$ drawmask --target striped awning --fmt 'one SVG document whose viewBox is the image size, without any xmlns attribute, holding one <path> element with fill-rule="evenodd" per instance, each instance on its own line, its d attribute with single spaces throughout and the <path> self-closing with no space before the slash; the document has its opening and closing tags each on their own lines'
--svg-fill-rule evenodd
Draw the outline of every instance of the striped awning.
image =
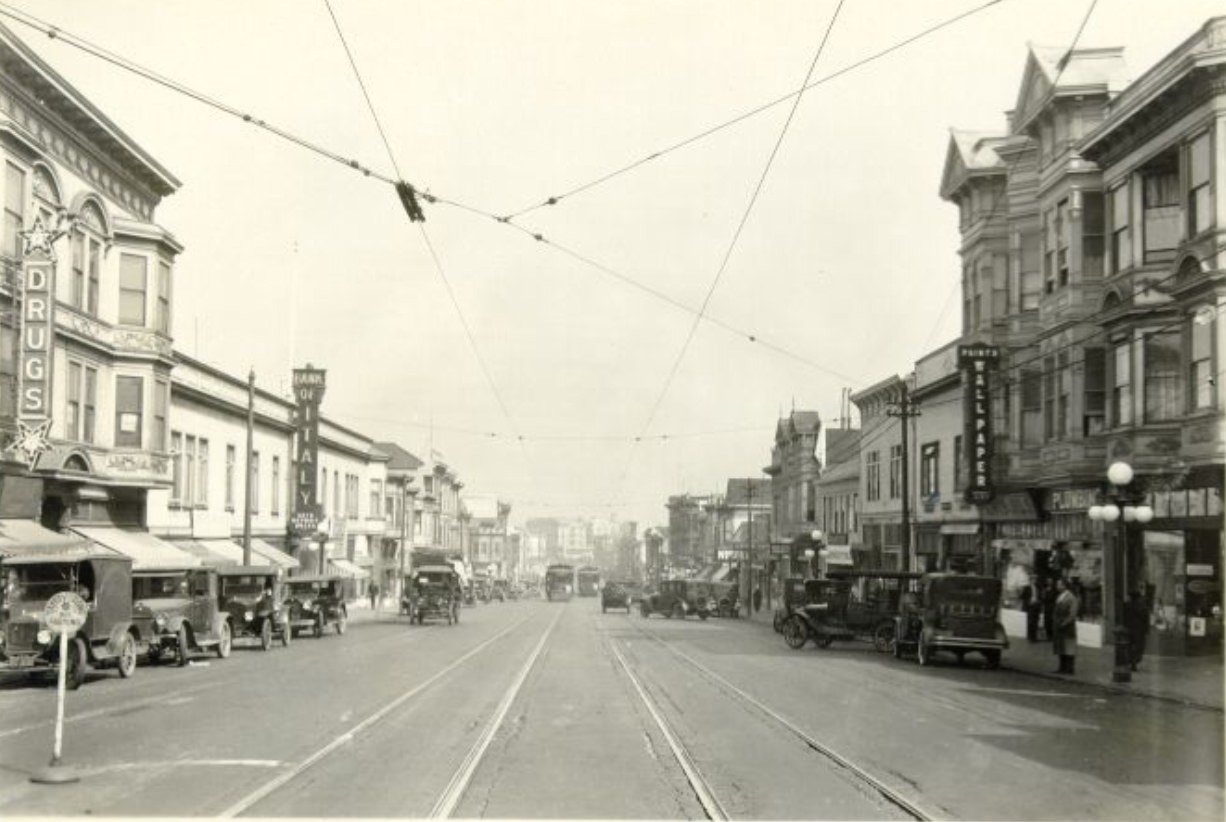
<svg viewBox="0 0 1226 822">
<path fill-rule="evenodd" d="M 262 539 L 252 537 L 250 541 L 252 552 L 265 562 L 279 568 L 285 569 L 298 568 L 300 565 L 299 561 L 289 554 L 278 549 Z"/>
<path fill-rule="evenodd" d="M 198 567 L 203 564 L 198 557 L 154 536 L 146 531 L 113 527 L 87 527 L 81 526 L 70 529 L 82 536 L 133 560 L 133 570 L 176 569 Z"/>
<path fill-rule="evenodd" d="M 76 551 L 88 545 L 88 541 L 75 534 L 63 534 L 46 528 L 34 520 L 24 519 L 1 519 L 0 524 L 0 557 L 9 557 L 33 553 L 55 553 Z"/>
<path fill-rule="evenodd" d="M 356 579 L 369 579 L 370 573 L 345 559 L 329 558 L 329 572 L 335 571 L 335 574 L 331 573 L 328 575 L 333 575 Z"/>
</svg>

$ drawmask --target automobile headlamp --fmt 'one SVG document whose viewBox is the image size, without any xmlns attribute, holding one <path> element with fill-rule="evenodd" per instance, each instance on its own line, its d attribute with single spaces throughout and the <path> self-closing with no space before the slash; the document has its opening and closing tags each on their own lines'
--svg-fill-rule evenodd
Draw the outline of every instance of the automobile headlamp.
<svg viewBox="0 0 1226 822">
<path fill-rule="evenodd" d="M 303 603 L 302 607 L 306 610 L 313 610 L 313 603 L 310 599 L 306 599 Z"/>
<path fill-rule="evenodd" d="M 51 632 L 46 629 L 38 630 L 36 637 L 38 644 L 46 645 L 51 642 Z"/>
<path fill-rule="evenodd" d="M 155 619 L 155 623 L 159 629 L 165 627 L 166 623 L 166 618 L 162 615 L 158 615 Z"/>
<path fill-rule="evenodd" d="M 249 610 L 244 612 L 244 621 L 252 621 L 254 618 L 254 612 Z"/>
</svg>

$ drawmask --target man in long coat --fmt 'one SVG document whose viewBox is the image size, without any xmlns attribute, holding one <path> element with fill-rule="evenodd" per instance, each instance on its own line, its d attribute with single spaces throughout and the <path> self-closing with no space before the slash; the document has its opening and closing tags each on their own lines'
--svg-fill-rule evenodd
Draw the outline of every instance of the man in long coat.
<svg viewBox="0 0 1226 822">
<path fill-rule="evenodd" d="M 1079 607 L 1079 603 L 1065 579 L 1059 578 L 1056 583 L 1057 595 L 1053 611 L 1054 632 L 1053 643 L 1053 651 L 1059 658 L 1059 667 L 1056 673 L 1075 674 L 1076 648 L 1077 644 L 1076 631 L 1076 623 Z"/>
</svg>

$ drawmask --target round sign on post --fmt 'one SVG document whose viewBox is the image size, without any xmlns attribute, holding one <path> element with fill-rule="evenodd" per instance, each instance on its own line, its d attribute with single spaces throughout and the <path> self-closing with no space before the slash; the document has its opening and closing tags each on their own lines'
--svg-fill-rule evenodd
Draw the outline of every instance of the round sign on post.
<svg viewBox="0 0 1226 822">
<path fill-rule="evenodd" d="M 82 597 L 72 592 L 59 592 L 51 597 L 44 609 L 43 620 L 49 630 L 60 635 L 59 642 L 58 688 L 54 747 L 51 761 L 47 767 L 35 772 L 30 778 L 32 782 L 50 784 L 63 784 L 77 781 L 78 777 L 72 769 L 64 766 L 61 760 L 63 728 L 64 700 L 69 653 L 68 649 L 69 637 L 84 625 L 88 614 L 88 605 Z M 85 659 L 78 659 L 76 664 L 85 665 Z"/>
</svg>

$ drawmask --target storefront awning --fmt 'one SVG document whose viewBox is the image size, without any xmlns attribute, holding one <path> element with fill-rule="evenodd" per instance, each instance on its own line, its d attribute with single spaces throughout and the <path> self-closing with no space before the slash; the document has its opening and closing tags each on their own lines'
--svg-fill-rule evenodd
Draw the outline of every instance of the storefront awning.
<svg viewBox="0 0 1226 822">
<path fill-rule="evenodd" d="M 940 534 L 945 535 L 973 535 L 979 533 L 979 523 L 975 522 L 947 522 L 940 525 Z"/>
<path fill-rule="evenodd" d="M 35 553 L 54 553 L 78 551 L 88 545 L 88 541 L 74 534 L 62 534 L 51 530 L 32 520 L 22 519 L 2 519 L 0 523 L 0 558 Z"/>
<path fill-rule="evenodd" d="M 143 530 L 133 530 L 114 527 L 76 527 L 71 530 L 80 535 L 133 560 L 133 571 L 200 567 L 202 563 L 198 557 L 154 536 Z"/>
<path fill-rule="evenodd" d="M 328 558 L 330 575 L 340 576 L 355 579 L 368 579 L 371 574 L 345 559 Z"/>
<path fill-rule="evenodd" d="M 829 545 L 819 551 L 819 555 L 824 559 L 827 566 L 853 566 L 854 564 L 850 546 L 840 545 Z"/>
<path fill-rule="evenodd" d="M 278 549 L 262 539 L 252 537 L 250 541 L 252 553 L 273 566 L 284 569 L 297 568 L 301 565 L 296 558 L 285 552 Z"/>
</svg>

